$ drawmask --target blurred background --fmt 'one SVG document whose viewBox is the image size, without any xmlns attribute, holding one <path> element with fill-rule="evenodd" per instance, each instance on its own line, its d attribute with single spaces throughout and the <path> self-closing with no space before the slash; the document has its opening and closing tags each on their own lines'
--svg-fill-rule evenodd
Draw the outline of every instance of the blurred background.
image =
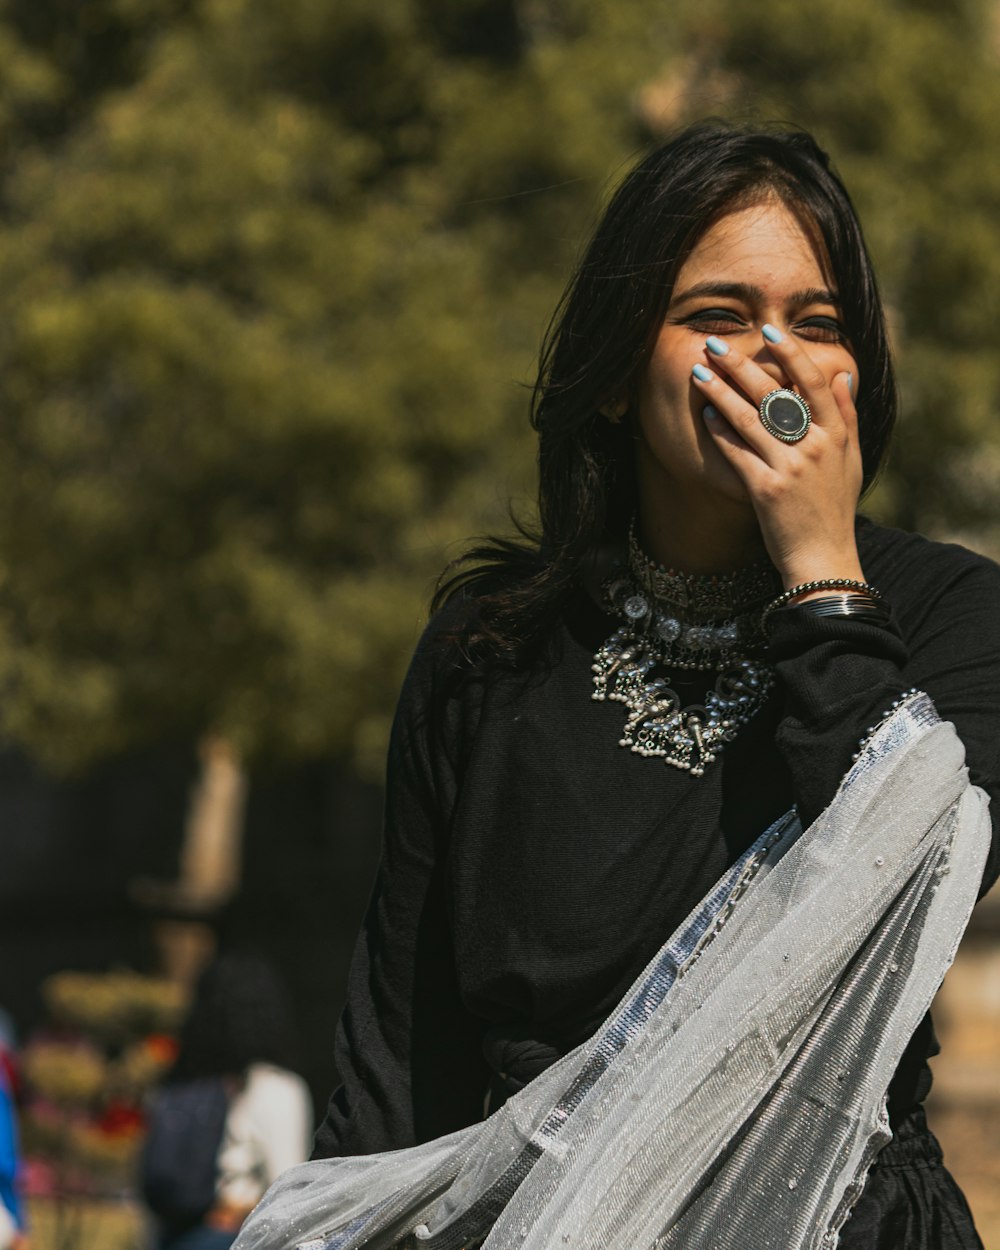
<svg viewBox="0 0 1000 1250">
<path fill-rule="evenodd" d="M 675 0 L 23 0 L 0 2 L 0 762 L 0 994 L 26 1158 L 33 1250 L 138 1249 L 142 1224 L 131 1201 L 147 1091 L 170 1063 L 193 977 L 219 945 L 262 951 L 283 976 L 297 1018 L 302 1070 L 320 1111 L 335 1080 L 331 1047 L 350 951 L 378 856 L 381 763 L 395 696 L 436 575 L 470 535 L 509 527 L 508 504 L 530 516 L 534 454 L 525 411 L 539 339 L 577 252 L 611 185 L 650 141 L 701 115 L 802 123 L 830 150 L 858 205 L 890 305 L 904 409 L 890 468 L 866 505 L 879 518 L 998 555 L 1000 547 L 1000 115 L 1000 5 L 994 0 L 841 0 L 828 5 Z M 1000 1249 L 1000 909 L 985 900 L 942 993 L 934 1121 L 990 1247 Z"/>
</svg>

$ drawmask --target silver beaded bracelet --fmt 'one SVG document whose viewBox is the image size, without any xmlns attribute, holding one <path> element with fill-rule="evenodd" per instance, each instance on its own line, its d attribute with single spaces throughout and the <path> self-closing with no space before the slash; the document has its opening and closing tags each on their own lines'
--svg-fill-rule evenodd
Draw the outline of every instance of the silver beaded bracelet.
<svg viewBox="0 0 1000 1250">
<path fill-rule="evenodd" d="M 773 611 L 784 607 L 799 596 L 819 590 L 846 590 L 853 591 L 872 600 L 882 600 L 883 596 L 877 588 L 866 582 L 853 579 L 824 579 L 796 585 L 780 594 L 766 606 L 762 615 L 762 622 L 766 620 Z"/>
</svg>

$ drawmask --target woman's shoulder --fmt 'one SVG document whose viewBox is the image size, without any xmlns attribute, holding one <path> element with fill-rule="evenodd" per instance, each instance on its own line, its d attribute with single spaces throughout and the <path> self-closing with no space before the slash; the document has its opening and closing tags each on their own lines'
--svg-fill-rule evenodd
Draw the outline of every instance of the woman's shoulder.
<svg viewBox="0 0 1000 1250">
<path fill-rule="evenodd" d="M 474 610 L 470 597 L 463 593 L 452 597 L 434 612 L 424 626 L 409 662 L 397 701 L 390 744 L 389 765 L 411 770 L 422 760 L 426 763 L 442 756 L 450 758 L 458 751 L 457 745 L 468 736 L 478 717 L 484 680 L 469 649 L 468 642 Z"/>
<path fill-rule="evenodd" d="M 484 599 L 491 599 L 495 608 L 497 591 L 518 590 L 519 578 L 507 572 L 501 585 L 495 577 L 460 587 L 433 613 L 418 641 L 401 689 L 394 725 L 393 743 L 411 755 L 422 740 L 435 745 L 457 761 L 473 740 L 488 707 L 506 707 L 528 688 L 533 688 L 554 669 L 567 639 L 567 614 L 576 598 L 568 593 L 565 602 L 554 604 L 542 619 L 529 622 L 535 633 L 531 637 L 515 618 L 506 617 L 498 630 L 495 619 L 481 610 Z M 516 598 L 503 606 L 516 613 Z"/>
<path fill-rule="evenodd" d="M 544 626 L 538 630 L 521 598 L 530 575 L 523 569 L 498 568 L 466 581 L 457 583 L 435 605 L 415 648 L 409 679 L 443 685 L 452 693 L 468 685 L 479 686 L 500 674 L 531 667 L 538 648 L 517 645 L 525 640 L 533 626 L 540 637 L 543 651 L 549 634 L 555 630 L 559 617 L 558 610 L 539 614 Z"/>
<path fill-rule="evenodd" d="M 462 592 L 454 595 L 434 610 L 424 624 L 413 651 L 403 688 L 405 693 L 427 694 L 434 692 L 439 695 L 461 683 L 462 674 L 470 674 L 474 667 L 467 640 L 474 626 L 477 610 L 474 595 Z"/>
<path fill-rule="evenodd" d="M 957 542 L 934 540 L 917 533 L 879 524 L 867 518 L 860 518 L 858 526 L 858 545 L 866 577 L 887 595 L 895 607 L 902 608 L 909 604 L 926 606 L 958 593 L 966 604 L 970 595 L 1000 605 L 1000 563 Z"/>
</svg>

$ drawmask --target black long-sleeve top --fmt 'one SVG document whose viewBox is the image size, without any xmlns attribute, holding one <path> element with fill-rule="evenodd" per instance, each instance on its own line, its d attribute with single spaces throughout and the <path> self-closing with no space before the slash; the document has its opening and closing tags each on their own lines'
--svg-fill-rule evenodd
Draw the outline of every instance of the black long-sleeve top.
<svg viewBox="0 0 1000 1250">
<path fill-rule="evenodd" d="M 766 704 L 699 778 L 618 746 L 626 714 L 620 703 L 592 701 L 593 653 L 617 625 L 581 590 L 568 605 L 545 658 L 528 673 L 456 678 L 454 659 L 433 623 L 418 649 L 401 695 L 390 747 L 382 866 L 355 956 L 335 1049 L 342 1080 L 316 1138 L 315 1157 L 367 1153 L 415 1144 L 480 1119 L 491 1077 L 502 1070 L 511 1086 L 591 1035 L 675 926 L 758 834 L 794 803 L 806 824 L 828 805 L 861 740 L 902 692 L 914 686 L 928 692 L 964 742 L 972 781 L 994 798 L 1000 784 L 1000 567 L 958 546 L 937 543 L 861 519 L 857 528 L 862 567 L 892 607 L 896 629 L 817 617 L 800 608 L 775 614 L 769 646 L 778 681 Z M 926 1059 L 937 1047 L 929 1016 L 913 1038 L 890 1088 L 890 1116 L 898 1119 L 925 1097 L 931 1084 Z M 994 838 L 982 890 L 996 880 L 1000 839 Z"/>
</svg>

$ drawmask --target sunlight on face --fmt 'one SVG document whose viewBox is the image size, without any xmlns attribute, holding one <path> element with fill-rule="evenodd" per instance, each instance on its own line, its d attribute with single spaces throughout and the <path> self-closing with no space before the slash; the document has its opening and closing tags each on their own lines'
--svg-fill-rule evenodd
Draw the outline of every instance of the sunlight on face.
<svg viewBox="0 0 1000 1250">
<path fill-rule="evenodd" d="M 773 198 L 723 216 L 702 236 L 678 274 L 669 308 L 639 386 L 637 464 L 640 505 L 644 512 L 664 492 L 697 506 L 714 497 L 719 502 L 748 502 L 742 482 L 709 438 L 701 413 L 705 401 L 691 384 L 691 367 L 698 362 L 711 367 L 712 358 L 704 346 L 708 335 L 716 335 L 756 361 L 782 387 L 789 383 L 761 336 L 761 327 L 768 322 L 795 337 L 830 383 L 836 374 L 850 369 L 857 380 L 857 363 L 845 336 L 833 282 L 810 231 L 787 205 Z"/>
</svg>

